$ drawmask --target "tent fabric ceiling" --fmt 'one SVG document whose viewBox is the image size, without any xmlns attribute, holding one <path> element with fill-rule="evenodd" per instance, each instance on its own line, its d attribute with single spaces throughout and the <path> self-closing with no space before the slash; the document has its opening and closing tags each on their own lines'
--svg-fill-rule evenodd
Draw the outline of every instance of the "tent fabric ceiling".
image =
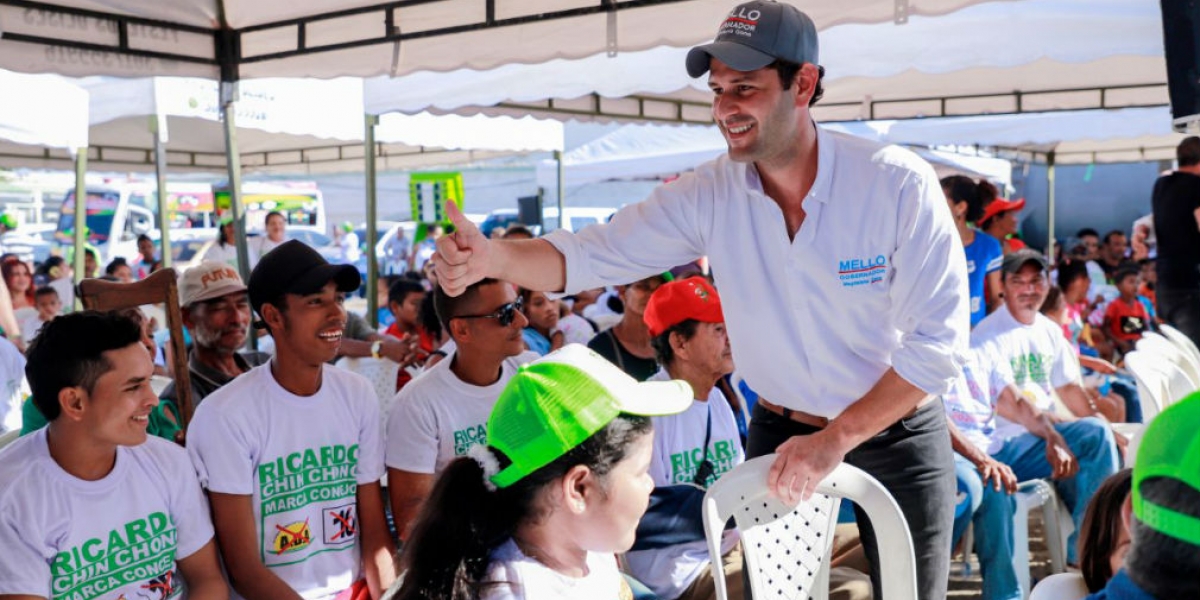
<svg viewBox="0 0 1200 600">
<path fill-rule="evenodd" d="M 284 3 L 249 0 L 56 0 L 49 2 L 0 1 L 0 68 L 36 73 L 49 72 L 70 75 L 219 77 L 215 40 L 221 5 L 230 28 L 238 32 L 241 54 L 240 77 L 276 77 L 397 76 L 420 70 L 488 69 L 511 63 L 538 63 L 557 58 L 580 58 L 600 53 L 627 53 L 660 46 L 688 46 L 708 39 L 734 3 L 727 0 L 443 0 L 380 2 L 376 0 L 294 0 Z M 831 0 L 802 2 L 789 0 L 801 6 L 821 29 L 844 23 L 904 22 L 914 15 L 942 15 L 985 0 Z M 127 49 L 119 46 L 121 28 L 127 32 Z M 87 43 L 88 47 L 71 47 L 63 41 Z M 134 18 L 133 22 L 119 23 L 115 18 Z"/>
<path fill-rule="evenodd" d="M 0 71 L 0 139 L 12 143 L 5 146 L 22 145 L 34 145 L 56 148 L 77 149 L 88 145 L 87 117 L 89 97 L 86 90 L 61 77 L 50 75 L 30 75 Z"/>
<path fill-rule="evenodd" d="M 905 24 L 841 25 L 821 32 L 822 62 L 826 68 L 825 97 L 813 110 L 817 118 L 828 121 L 1163 105 L 1168 101 L 1160 15 L 1157 4 L 1130 0 L 1024 0 L 1020 2 L 985 3 L 935 18 L 913 17 Z M 368 112 L 431 110 L 444 113 L 504 115 L 532 114 L 545 118 L 574 118 L 584 120 L 650 120 L 699 123 L 711 122 L 707 81 L 689 79 L 682 67 L 687 48 L 661 47 L 612 57 L 596 55 L 580 60 L 557 60 L 539 65 L 514 64 L 487 71 L 421 72 L 398 78 L 375 77 L 366 81 L 365 96 Z"/>
</svg>

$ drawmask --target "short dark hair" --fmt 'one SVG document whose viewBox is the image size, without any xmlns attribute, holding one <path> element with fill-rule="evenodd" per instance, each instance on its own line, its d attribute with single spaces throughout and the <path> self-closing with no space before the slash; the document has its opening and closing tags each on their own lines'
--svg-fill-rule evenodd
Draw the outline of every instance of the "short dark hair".
<svg viewBox="0 0 1200 600">
<path fill-rule="evenodd" d="M 1180 167 L 1194 166 L 1200 163 L 1200 137 L 1194 136 L 1189 136 L 1180 142 L 1177 147 L 1176 154 L 1178 165 Z"/>
<path fill-rule="evenodd" d="M 435 313 L 445 331 L 450 332 L 449 321 L 461 314 L 461 307 L 472 302 L 478 297 L 480 288 L 486 285 L 499 284 L 500 280 L 492 278 L 485 278 L 470 285 L 458 296 L 450 296 L 443 291 L 440 286 L 436 286 L 432 292 L 433 298 L 432 302 Z"/>
<path fill-rule="evenodd" d="M 1103 240 L 1103 244 L 1109 244 L 1110 240 L 1117 236 L 1122 236 L 1123 238 L 1126 234 L 1120 230 L 1112 230 L 1104 235 Z"/>
<path fill-rule="evenodd" d="M 395 303 L 402 304 L 410 293 L 426 293 L 425 287 L 418 282 L 402 278 L 390 283 L 388 291 L 388 304 Z"/>
<path fill-rule="evenodd" d="M 1113 276 L 1113 283 L 1114 285 L 1122 283 L 1126 279 L 1130 277 L 1136 277 L 1140 275 L 1140 268 L 1135 265 L 1130 265 L 1128 266 L 1123 266 L 1118 269 Z"/>
<path fill-rule="evenodd" d="M 128 267 L 129 265 L 124 257 L 116 257 L 106 266 L 105 271 L 105 275 L 115 275 L 115 272 L 119 267 L 124 266 Z"/>
<path fill-rule="evenodd" d="M 44 324 L 36 338 L 31 343 L 27 352 L 26 376 L 29 382 L 35 406 L 49 422 L 55 420 L 61 412 L 58 396 L 62 389 L 79 386 L 91 393 L 98 379 L 113 366 L 103 355 L 107 351 L 121 349 L 141 342 L 142 327 L 127 317 L 112 313 L 93 311 L 81 311 L 58 317 Z"/>
<path fill-rule="evenodd" d="M 693 319 L 687 319 L 670 327 L 657 336 L 653 337 L 650 342 L 655 354 L 656 361 L 663 366 L 669 366 L 674 362 L 675 356 L 670 344 L 670 337 L 672 333 L 677 333 L 682 336 L 685 341 L 689 340 L 696 334 L 700 321 Z"/>
<path fill-rule="evenodd" d="M 1084 228 L 1079 230 L 1076 234 L 1076 238 L 1081 238 L 1089 236 L 1093 237 L 1100 238 L 1099 232 L 1097 230 L 1090 228 Z"/>
<path fill-rule="evenodd" d="M 34 294 L 34 298 L 45 296 L 52 296 L 58 297 L 58 290 L 51 286 L 48 285 L 37 288 Z"/>
<path fill-rule="evenodd" d="M 1057 283 L 1058 287 L 1065 291 L 1075 280 L 1085 277 L 1089 277 L 1085 262 L 1078 260 L 1065 260 L 1058 266 Z"/>
<path fill-rule="evenodd" d="M 501 237 L 503 239 L 510 239 L 514 237 L 526 236 L 531 239 L 536 237 L 533 232 L 527 226 L 520 224 L 509 225 Z"/>
<path fill-rule="evenodd" d="M 782 89 L 786 90 L 790 89 L 795 79 L 795 77 L 802 67 L 800 64 L 780 59 L 777 59 L 766 67 L 776 71 L 781 83 Z M 816 65 L 818 70 L 818 79 L 813 94 L 809 102 L 810 107 L 814 105 L 822 98 L 824 93 L 823 82 L 825 71 L 824 67 Z"/>
<path fill-rule="evenodd" d="M 278 217 L 284 220 L 285 225 L 287 221 L 283 214 L 279 211 L 271 211 L 264 217 L 264 224 L 268 223 L 272 217 Z"/>
<path fill-rule="evenodd" d="M 141 234 L 137 238 L 135 243 L 140 244 L 144 241 L 147 241 L 153 243 L 153 241 L 147 234 Z"/>
<path fill-rule="evenodd" d="M 1200 570 L 1200 547 L 1152 529 L 1135 517 L 1131 521 L 1130 530 L 1132 541 L 1125 563 L 1128 574 L 1138 586 L 1155 598 L 1200 598 L 1200 577 L 1195 576 Z M 1200 492 L 1180 480 L 1167 477 L 1151 477 L 1140 482 L 1139 490 L 1144 500 L 1190 516 L 1200 518 Z"/>
</svg>

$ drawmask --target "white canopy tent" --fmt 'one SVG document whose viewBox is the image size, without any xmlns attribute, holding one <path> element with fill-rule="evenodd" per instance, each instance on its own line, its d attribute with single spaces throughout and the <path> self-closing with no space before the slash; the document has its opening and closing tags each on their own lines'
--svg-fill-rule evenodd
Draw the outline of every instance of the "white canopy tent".
<svg viewBox="0 0 1200 600">
<path fill-rule="evenodd" d="M 673 126 L 657 124 L 630 124 L 565 154 L 562 160 L 562 185 L 574 186 L 613 179 L 634 179 L 663 176 L 687 171 L 726 152 L 727 146 L 722 134 L 713 126 Z M 1001 159 L 959 155 L 916 147 L 916 152 L 931 163 L 940 176 L 957 173 L 986 178 L 1008 186 L 1011 182 L 1011 162 Z M 538 185 L 547 188 L 558 185 L 558 161 L 545 160 L 538 164 L 537 171 Z"/>
<path fill-rule="evenodd" d="M 707 39 L 734 4 L 727 0 L 394 0 L 294 0 L 284 3 L 253 0 L 59 0 L 0 0 L 0 68 L 29 72 L 52 72 L 69 75 L 162 76 L 196 76 L 231 81 L 239 78 L 401 75 L 418 70 L 488 69 L 511 63 L 538 63 L 557 58 L 580 58 L 600 53 L 625 53 L 663 45 L 685 47 Z M 841 23 L 905 22 L 912 15 L 941 15 L 982 0 L 852 0 L 791 2 L 803 7 L 820 30 Z"/>
<path fill-rule="evenodd" d="M 1140 0 L 1025 0 L 983 3 L 937 17 L 914 16 L 902 25 L 888 23 L 839 25 L 821 32 L 821 61 L 826 70 L 824 98 L 815 106 L 814 115 L 823 121 L 1008 113 L 1165 105 L 1167 97 L 1161 16 L 1157 3 Z M 525 115 L 556 118 L 711 123 L 710 94 L 705 78 L 690 79 L 683 68 L 687 47 L 660 47 L 640 52 L 592 56 L 578 60 L 555 60 L 539 65 L 511 64 L 488 71 L 461 70 L 448 73 L 419 72 L 398 78 L 371 77 L 364 86 L 368 112 L 415 111 Z"/>
</svg>

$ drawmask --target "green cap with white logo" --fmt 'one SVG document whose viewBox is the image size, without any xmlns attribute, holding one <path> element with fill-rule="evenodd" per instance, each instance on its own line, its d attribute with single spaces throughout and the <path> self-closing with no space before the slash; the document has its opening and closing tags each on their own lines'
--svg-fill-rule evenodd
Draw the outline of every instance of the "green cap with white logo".
<svg viewBox="0 0 1200 600">
<path fill-rule="evenodd" d="M 1148 425 L 1137 453 L 1132 482 L 1132 499 L 1134 516 L 1143 524 L 1160 533 L 1200 547 L 1200 518 L 1171 509 L 1143 498 L 1140 487 L 1146 480 L 1164 477 L 1174 479 L 1200 493 L 1200 391 L 1169 406 Z"/>
<path fill-rule="evenodd" d="M 490 479 L 499 488 L 508 487 L 574 449 L 621 414 L 656 416 L 680 413 L 693 403 L 693 392 L 689 384 L 681 380 L 639 382 L 593 351 L 579 344 L 570 344 L 520 368 L 501 393 L 492 411 L 487 426 L 489 446 L 501 452 L 512 462 Z"/>
</svg>

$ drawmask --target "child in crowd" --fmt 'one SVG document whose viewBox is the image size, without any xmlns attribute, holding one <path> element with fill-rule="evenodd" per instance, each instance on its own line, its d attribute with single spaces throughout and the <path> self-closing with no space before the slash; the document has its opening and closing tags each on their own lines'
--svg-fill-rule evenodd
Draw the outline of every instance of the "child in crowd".
<svg viewBox="0 0 1200 600">
<path fill-rule="evenodd" d="M 580 598 L 630 598 L 630 591 L 613 555 L 629 549 L 654 484 L 648 473 L 652 451 L 652 426 L 647 416 L 675 414 L 692 405 L 692 390 L 684 381 L 637 382 L 598 355 L 580 345 L 570 345 L 520 369 L 501 394 L 488 420 L 488 444 L 475 446 L 469 458 L 458 458 L 443 471 L 422 511 L 401 559 L 405 576 L 393 598 L 400 600 L 574 600 Z"/>
<path fill-rule="evenodd" d="M 400 340 L 417 341 L 417 356 L 415 364 L 423 365 L 431 352 L 436 349 L 434 342 L 424 331 L 420 324 L 420 308 L 428 292 L 422 284 L 414 280 L 406 278 L 398 278 L 389 286 L 387 306 L 394 318 L 393 322 L 385 329 L 384 334 Z M 412 374 L 406 369 L 401 369 L 397 376 L 397 391 L 403 388 L 412 378 Z"/>
<path fill-rule="evenodd" d="M 1117 350 L 1123 355 L 1132 351 L 1144 332 L 1151 330 L 1151 316 L 1145 304 L 1138 298 L 1139 274 L 1136 269 L 1121 269 L 1113 278 L 1120 295 L 1109 304 L 1104 314 L 1103 331 L 1112 341 Z"/>
<path fill-rule="evenodd" d="M 124 257 L 117 257 L 105 267 L 105 273 L 106 277 L 111 278 L 116 281 L 123 283 L 130 283 L 134 281 L 133 270 Z"/>
<path fill-rule="evenodd" d="M 27 342 L 33 340 L 45 324 L 59 316 L 62 306 L 58 292 L 54 287 L 44 286 L 35 290 L 35 306 L 37 313 L 19 324 L 24 338 Z"/>
<path fill-rule="evenodd" d="M 522 311 L 528 319 L 528 326 L 522 331 L 527 349 L 540 355 L 544 355 L 563 346 L 565 334 L 559 330 L 558 323 L 560 316 L 560 301 L 549 297 L 543 292 L 521 289 L 519 293 L 523 303 Z"/>
</svg>

